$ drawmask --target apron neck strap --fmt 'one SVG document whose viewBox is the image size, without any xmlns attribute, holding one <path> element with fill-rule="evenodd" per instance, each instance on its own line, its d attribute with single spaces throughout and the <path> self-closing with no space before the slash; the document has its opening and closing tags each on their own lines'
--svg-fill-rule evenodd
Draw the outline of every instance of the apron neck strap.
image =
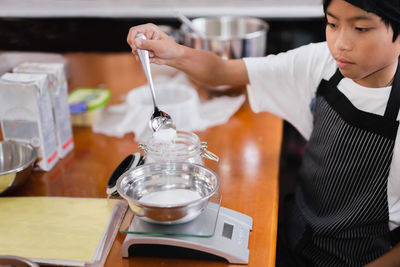
<svg viewBox="0 0 400 267">
<path fill-rule="evenodd" d="M 338 67 L 334 75 L 330 78 L 328 82 L 334 87 L 332 88 L 337 88 L 337 86 L 339 83 L 343 78 L 343 76 L 340 71 Z"/>
<path fill-rule="evenodd" d="M 387 105 L 384 116 L 389 118 L 391 120 L 397 120 L 398 115 L 400 108 L 400 60 L 399 58 L 397 68 L 392 86 L 392 87 Z"/>
<path fill-rule="evenodd" d="M 400 110 L 400 60 L 399 58 L 397 68 L 392 86 L 392 87 L 387 105 L 384 115 L 384 116 L 393 121 L 396 121 Z M 329 83 L 335 87 L 337 87 L 338 83 L 343 79 L 343 75 L 341 73 L 339 69 L 337 69 L 334 75 L 330 78 Z"/>
</svg>

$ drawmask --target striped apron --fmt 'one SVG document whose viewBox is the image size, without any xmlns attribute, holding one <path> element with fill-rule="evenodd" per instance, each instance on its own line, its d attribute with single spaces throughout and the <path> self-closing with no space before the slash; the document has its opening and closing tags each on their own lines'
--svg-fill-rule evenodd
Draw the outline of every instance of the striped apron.
<svg viewBox="0 0 400 267">
<path fill-rule="evenodd" d="M 296 187 L 293 209 L 291 213 L 295 217 L 289 230 L 292 248 L 297 256 L 305 261 L 305 266 L 361 266 L 374 260 L 386 252 L 399 240 L 393 237 L 400 229 L 390 232 L 388 225 L 389 217 L 387 195 L 387 185 L 397 131 L 399 123 L 397 119 L 400 103 L 400 75 L 398 67 L 384 116 L 368 113 L 357 109 L 351 103 L 336 87 L 343 77 L 338 69 L 329 81 L 322 80 L 317 91 L 314 114 L 314 128 L 306 148 Z"/>
</svg>

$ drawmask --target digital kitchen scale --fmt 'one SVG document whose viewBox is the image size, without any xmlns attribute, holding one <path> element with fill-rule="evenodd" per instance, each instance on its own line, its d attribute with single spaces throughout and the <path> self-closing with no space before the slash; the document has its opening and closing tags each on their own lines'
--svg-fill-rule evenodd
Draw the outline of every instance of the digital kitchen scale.
<svg viewBox="0 0 400 267">
<path fill-rule="evenodd" d="M 177 251 L 181 252 L 178 256 L 179 258 L 188 254 L 201 254 L 201 257 L 215 256 L 226 259 L 229 263 L 242 264 L 247 264 L 249 260 L 249 253 L 248 244 L 250 231 L 252 227 L 253 222 L 252 218 L 246 215 L 220 206 L 222 197 L 218 191 L 208 199 L 207 206 L 198 217 L 191 221 L 179 224 L 158 224 L 144 221 L 138 216 L 134 216 L 133 221 L 130 216 L 126 216 L 121 225 L 120 232 L 127 234 L 122 246 L 122 257 L 128 257 L 134 255 L 136 251 L 142 251 L 147 250 L 147 254 L 154 256 L 155 251 L 161 251 L 166 255 L 170 255 Z M 118 196 L 116 188 L 117 180 L 123 173 L 135 166 L 143 164 L 143 157 L 136 153 L 128 156 L 120 163 L 111 176 L 107 185 L 107 195 Z M 128 210 L 129 214 L 133 214 L 132 210 Z"/>
<path fill-rule="evenodd" d="M 173 251 L 182 248 L 194 251 L 206 252 L 203 255 L 214 255 L 226 259 L 229 263 L 238 264 L 247 264 L 249 260 L 249 256 L 248 241 L 253 222 L 252 218 L 241 213 L 220 206 L 220 202 L 209 202 L 205 210 L 194 220 L 186 223 L 173 225 L 163 225 L 146 222 L 135 216 L 130 225 L 128 231 L 120 231 L 127 234 L 122 246 L 122 257 L 127 257 L 135 255 L 135 250 L 139 250 L 146 246 L 152 250 L 156 247 L 160 250 L 164 250 Z"/>
</svg>

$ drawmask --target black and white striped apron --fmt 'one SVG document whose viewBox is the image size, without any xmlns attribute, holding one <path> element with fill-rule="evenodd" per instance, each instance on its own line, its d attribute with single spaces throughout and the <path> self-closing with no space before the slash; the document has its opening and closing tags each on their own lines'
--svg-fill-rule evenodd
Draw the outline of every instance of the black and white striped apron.
<svg viewBox="0 0 400 267">
<path fill-rule="evenodd" d="M 305 153 L 296 188 L 294 211 L 299 216 L 292 222 L 298 225 L 290 230 L 297 255 L 306 260 L 306 266 L 360 266 L 372 261 L 388 251 L 394 243 L 398 242 L 390 231 L 388 225 L 389 218 L 387 194 L 387 184 L 398 126 L 397 117 L 400 105 L 400 76 L 398 67 L 384 116 L 368 113 L 357 109 L 351 103 L 336 87 L 343 77 L 339 69 L 329 81 L 322 81 L 317 91 L 314 115 L 314 128 L 306 147 Z"/>
</svg>

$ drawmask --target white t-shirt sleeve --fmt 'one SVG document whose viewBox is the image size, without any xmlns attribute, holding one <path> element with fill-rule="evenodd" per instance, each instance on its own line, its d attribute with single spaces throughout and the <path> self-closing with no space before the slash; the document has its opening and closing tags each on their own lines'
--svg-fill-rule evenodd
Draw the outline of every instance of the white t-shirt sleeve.
<svg viewBox="0 0 400 267">
<path fill-rule="evenodd" d="M 268 111 L 281 117 L 290 123 L 308 140 L 312 130 L 312 113 L 310 107 L 311 102 L 315 95 L 316 90 L 319 84 L 322 79 L 328 79 L 334 74 L 336 67 L 335 63 L 329 52 L 326 42 L 322 42 L 303 46 L 277 55 L 270 55 L 265 57 L 253 58 L 244 58 L 250 82 L 247 88 L 249 100 L 251 107 L 254 112 Z"/>
</svg>

